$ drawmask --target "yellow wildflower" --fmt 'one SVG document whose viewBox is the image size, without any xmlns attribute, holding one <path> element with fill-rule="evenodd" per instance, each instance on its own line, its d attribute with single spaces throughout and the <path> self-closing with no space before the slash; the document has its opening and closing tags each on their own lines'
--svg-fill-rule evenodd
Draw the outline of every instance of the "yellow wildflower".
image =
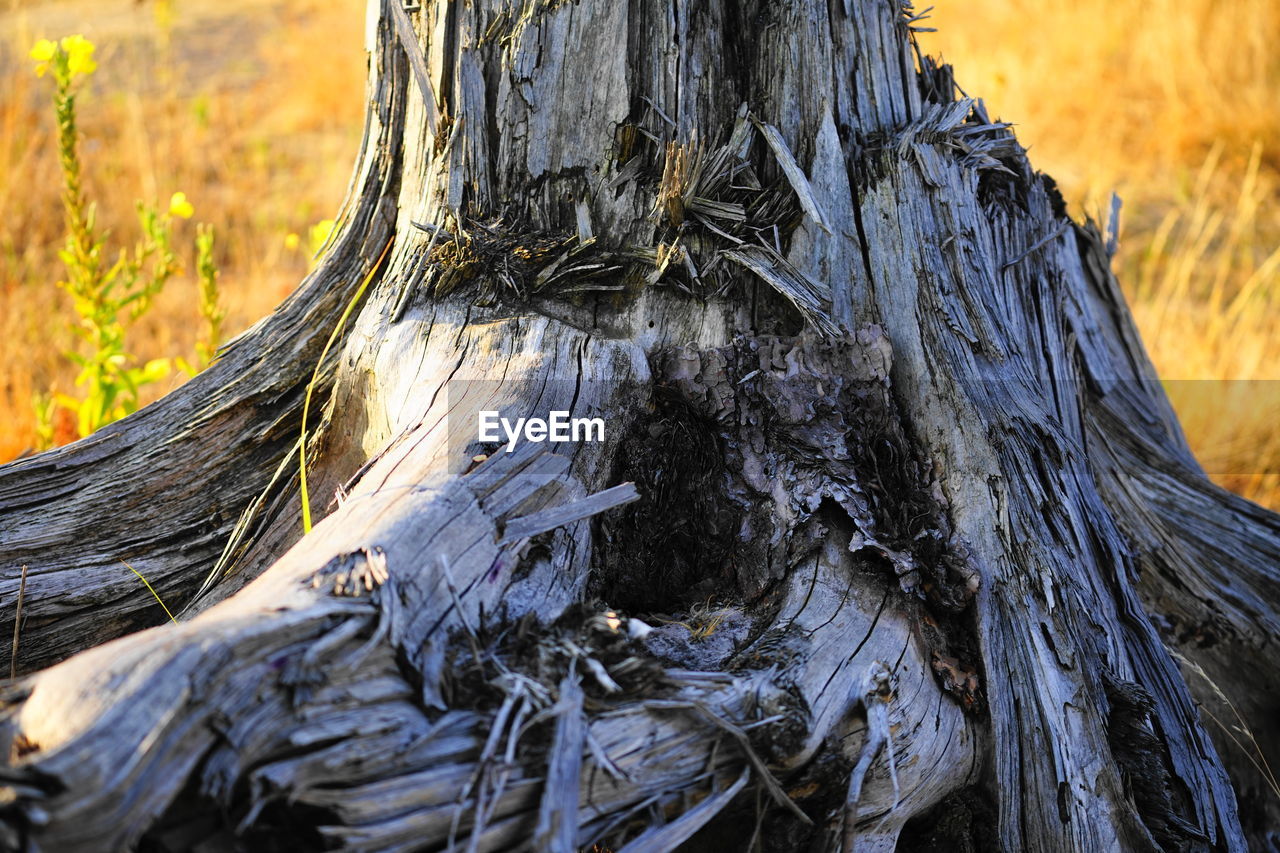
<svg viewBox="0 0 1280 853">
<path fill-rule="evenodd" d="M 291 251 L 297 250 L 300 245 L 300 236 L 296 233 L 288 233 L 284 239 L 285 248 Z"/>
<path fill-rule="evenodd" d="M 35 73 L 39 76 L 43 76 L 49 68 L 50 64 L 55 58 L 59 49 L 56 43 L 47 39 L 41 39 L 34 44 L 29 53 L 30 58 L 37 62 Z"/>
<path fill-rule="evenodd" d="M 168 211 L 170 215 L 188 219 L 192 217 L 194 213 L 194 207 L 188 200 L 185 192 L 174 192 L 171 198 Z"/>
<path fill-rule="evenodd" d="M 80 34 L 63 37 L 60 42 L 60 47 L 67 55 L 68 78 L 72 79 L 79 75 L 89 75 L 96 70 L 96 62 L 91 58 L 95 50 L 95 45 Z"/>
<path fill-rule="evenodd" d="M 309 229 L 308 238 L 309 245 L 312 255 L 316 255 L 321 251 L 331 235 L 336 222 L 332 219 L 325 219 L 318 222 Z"/>
</svg>

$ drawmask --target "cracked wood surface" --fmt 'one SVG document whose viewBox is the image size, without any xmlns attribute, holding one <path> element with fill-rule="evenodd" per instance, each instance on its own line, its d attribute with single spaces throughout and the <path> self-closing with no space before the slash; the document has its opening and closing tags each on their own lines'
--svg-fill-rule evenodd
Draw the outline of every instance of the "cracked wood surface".
<svg viewBox="0 0 1280 853">
<path fill-rule="evenodd" d="M 886 2 L 430 2 L 408 13 L 371 1 L 372 111 L 352 202 L 332 249 L 307 287 L 184 389 L 85 442 L 0 469 L 0 539 L 10 558 L 0 595 L 15 596 L 23 562 L 30 564 L 21 668 L 33 673 L 7 686 L 4 840 L 66 850 L 149 840 L 179 850 L 196 838 L 271 840 L 295 809 L 323 840 L 354 849 L 563 849 L 602 841 L 671 850 L 692 837 L 783 845 L 781 833 L 892 850 L 966 790 L 994 800 L 996 844 L 1008 850 L 1241 850 L 1264 843 L 1278 815 L 1249 759 L 1199 717 L 1197 701 L 1221 718 L 1230 695 L 1274 767 L 1277 761 L 1275 642 L 1280 526 L 1275 516 L 1212 487 L 1195 464 L 1128 317 L 1097 230 L 1069 222 L 1056 191 L 980 101 L 957 97 L 949 70 L 914 55 L 908 14 Z M 466 413 L 482 408 L 600 410 L 637 431 L 559 455 L 487 453 L 466 435 Z M 301 391 L 332 322 L 390 236 L 389 261 L 325 371 L 324 410 L 307 454 L 324 520 L 300 542 L 294 448 Z M 628 562 L 675 524 L 643 500 L 670 459 L 703 478 L 678 494 L 716 541 L 677 540 L 670 567 Z M 504 539 L 507 520 L 534 517 L 612 487 L 631 453 L 643 501 L 539 536 Z M 675 222 L 658 194 L 675 157 L 729 174 Z M 865 680 L 887 666 L 895 684 L 883 709 L 893 740 L 854 781 L 866 737 Z M 684 587 L 660 628 L 614 612 L 608 597 Z M 116 559 L 135 564 L 169 600 L 194 599 L 181 625 L 150 628 L 155 606 Z M 547 282 L 572 253 L 585 289 L 512 293 L 526 276 Z M 738 146 L 744 103 L 762 129 Z M 712 618 L 688 600 L 709 591 L 721 601 Z M 853 827 L 839 825 L 855 783 Z M 617 287 L 591 277 L 617 265 Z"/>
</svg>

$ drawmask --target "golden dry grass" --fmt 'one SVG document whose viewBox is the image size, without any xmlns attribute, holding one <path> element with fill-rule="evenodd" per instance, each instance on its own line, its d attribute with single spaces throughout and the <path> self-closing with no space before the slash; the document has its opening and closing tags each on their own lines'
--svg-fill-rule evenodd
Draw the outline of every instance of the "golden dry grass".
<svg viewBox="0 0 1280 853">
<path fill-rule="evenodd" d="M 1269 0 L 1164 0 L 1128 5 L 1091 0 L 939 0 L 922 46 L 956 65 L 961 84 L 1017 128 L 1038 167 L 1054 175 L 1076 211 L 1100 218 L 1113 189 L 1125 199 L 1118 269 L 1153 359 L 1165 378 L 1196 452 L 1220 481 L 1259 501 L 1280 507 L 1280 384 L 1280 372 L 1280 216 L 1280 106 L 1280 7 Z M 33 442 L 30 393 L 55 383 L 68 389 L 75 373 L 58 355 L 66 343 L 62 294 L 55 289 L 61 228 L 47 81 L 34 80 L 24 54 L 34 38 L 81 31 L 99 43 L 101 68 L 81 106 L 89 184 L 104 223 L 131 239 L 133 199 L 165 200 L 174 189 L 189 193 L 200 220 L 216 224 L 232 334 L 267 312 L 302 276 L 308 259 L 285 248 L 284 238 L 337 211 L 363 121 L 363 0 L 175 0 L 167 45 L 155 0 L 10 2 L 0 16 L 0 417 L 0 459 L 12 457 Z M 136 353 L 147 358 L 190 352 L 195 331 L 193 282 L 176 280 L 137 334 Z"/>
<path fill-rule="evenodd" d="M 143 359 L 192 354 L 198 325 L 191 242 L 196 220 L 215 225 L 229 335 L 237 333 L 270 311 L 299 281 L 310 263 L 304 252 L 285 247 L 290 232 L 306 237 L 308 226 L 337 213 L 358 145 L 364 113 L 364 0 L 176 0 L 168 28 L 155 0 L 54 0 L 0 5 L 0 419 L 0 461 L 9 459 L 35 443 L 31 393 L 54 385 L 71 392 L 76 371 L 59 353 L 73 342 L 66 328 L 67 297 L 54 286 L 62 271 L 57 255 L 63 232 L 49 79 L 36 79 L 26 53 L 34 39 L 82 32 L 97 43 L 99 67 L 79 101 L 87 189 L 115 246 L 131 245 L 138 232 L 133 201 L 145 198 L 164 205 L 173 191 L 185 191 L 197 208 L 194 220 L 177 224 L 175 237 L 188 272 L 173 281 L 131 337 L 131 349 Z M 148 389 L 148 398 L 158 397 L 182 379 Z"/>
<path fill-rule="evenodd" d="M 1094 0 L 937 0 L 922 47 L 954 64 L 961 86 L 984 99 L 994 114 L 1013 122 L 1036 167 L 1055 176 L 1076 213 L 1104 219 L 1113 190 L 1124 199 L 1120 250 L 1114 263 L 1150 354 L 1167 387 L 1193 448 L 1214 479 L 1258 501 L 1280 509 L 1280 270 L 1280 50 L 1280 5 L 1268 0 L 1154 0 L 1134 5 Z"/>
</svg>

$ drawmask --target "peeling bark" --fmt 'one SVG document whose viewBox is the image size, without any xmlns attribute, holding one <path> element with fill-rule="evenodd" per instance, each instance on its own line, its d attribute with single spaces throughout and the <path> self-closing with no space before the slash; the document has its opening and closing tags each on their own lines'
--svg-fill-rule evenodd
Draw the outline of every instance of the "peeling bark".
<svg viewBox="0 0 1280 853">
<path fill-rule="evenodd" d="M 950 71 L 914 54 L 911 11 L 885 2 L 430 2 L 413 9 L 377 0 L 370 3 L 371 112 L 350 203 L 321 267 L 296 296 L 178 393 L 78 444 L 0 468 L 0 540 L 10 558 L 0 595 L 13 598 L 29 565 L 18 679 L 4 685 L 3 844 L 49 850 L 329 847 L 345 849 L 788 849 L 1265 850 L 1278 809 L 1249 758 L 1196 707 L 1225 720 L 1229 698 L 1266 759 L 1277 759 L 1275 645 L 1280 522 L 1209 484 L 1195 464 L 1128 317 L 1097 230 L 1070 222 L 1050 180 L 1034 171 L 1008 128 L 954 88 Z M 608 417 L 605 441 L 507 451 L 476 436 L 478 411 Z M 339 316 L 372 270 L 373 285 L 320 371 L 306 455 L 316 528 L 303 538 L 297 471 L 302 396 Z M 154 602 L 118 561 L 134 564 L 184 616 L 158 627 Z"/>
</svg>

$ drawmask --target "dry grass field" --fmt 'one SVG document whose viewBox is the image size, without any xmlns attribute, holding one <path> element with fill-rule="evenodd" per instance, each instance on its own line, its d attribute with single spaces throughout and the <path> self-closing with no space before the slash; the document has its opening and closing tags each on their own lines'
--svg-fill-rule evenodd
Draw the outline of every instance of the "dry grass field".
<svg viewBox="0 0 1280 853">
<path fill-rule="evenodd" d="M 1198 457 L 1217 481 L 1261 503 L 1280 509 L 1280 340 L 1280 49 L 1280 5 L 1270 0 L 1164 0 L 1121 5 L 1097 0 L 937 0 L 922 47 L 954 64 L 961 87 L 983 98 L 993 113 L 1013 122 L 1036 167 L 1054 175 L 1076 214 L 1105 220 L 1113 190 L 1124 199 L 1116 267 L 1151 357 L 1163 378 Z"/>
<path fill-rule="evenodd" d="M 1280 380 L 1280 327 L 1280 105 L 1280 6 L 1268 0 L 1165 0 L 1125 5 L 1092 0 L 938 0 L 923 47 L 957 65 L 960 84 L 1017 128 L 1038 167 L 1054 175 L 1078 214 L 1104 219 L 1112 190 L 1124 198 L 1117 266 L 1153 359 L 1167 382 L 1196 451 L 1217 480 L 1261 502 L 1280 507 Z M 306 229 L 337 211 L 356 149 L 363 112 L 363 0 L 0 0 L 0 71 L 0 459 L 9 459 L 34 443 L 31 393 L 54 386 L 70 391 L 76 370 L 59 354 L 72 344 L 64 294 L 57 289 L 62 228 L 49 81 L 35 79 L 26 52 L 35 39 L 81 32 L 98 44 L 99 67 L 80 101 L 88 191 L 99 204 L 99 221 L 128 243 L 136 235 L 135 199 L 163 202 L 177 189 L 188 194 L 197 215 L 177 228 L 188 269 L 194 221 L 215 224 L 230 334 L 264 316 L 307 269 Z M 191 353 L 196 332 L 194 281 L 189 271 L 175 279 L 131 339 L 130 349 L 143 359 Z M 302 234 L 302 249 L 290 248 L 289 234 Z M 148 389 L 154 398 L 180 379 Z"/>
<path fill-rule="evenodd" d="M 229 336 L 263 317 L 296 285 L 308 268 L 308 228 L 337 213 L 360 139 L 364 110 L 364 0 L 172 0 L 171 4 L 130 0 L 0 0 L 0 50 L 0 459 L 9 459 L 35 443 L 32 393 L 52 387 L 72 392 L 76 370 L 60 353 L 75 343 L 66 325 L 70 299 L 54 285 L 63 272 L 58 256 L 64 236 L 50 79 L 37 79 L 27 53 L 35 39 L 81 32 L 96 43 L 98 67 L 78 100 L 87 193 L 98 204 L 99 225 L 111 230 L 113 245 L 131 245 L 140 231 L 133 206 L 139 198 L 165 206 L 174 191 L 185 192 L 196 209 L 194 218 L 176 224 L 175 242 L 186 270 L 173 280 L 130 337 L 129 349 L 142 359 L 192 354 L 198 327 L 192 241 L 196 221 L 214 224 Z M 159 396 L 185 378 L 175 370 L 169 380 L 147 388 L 147 398 Z M 302 235 L 298 248 L 289 248 L 289 234 Z"/>
</svg>

